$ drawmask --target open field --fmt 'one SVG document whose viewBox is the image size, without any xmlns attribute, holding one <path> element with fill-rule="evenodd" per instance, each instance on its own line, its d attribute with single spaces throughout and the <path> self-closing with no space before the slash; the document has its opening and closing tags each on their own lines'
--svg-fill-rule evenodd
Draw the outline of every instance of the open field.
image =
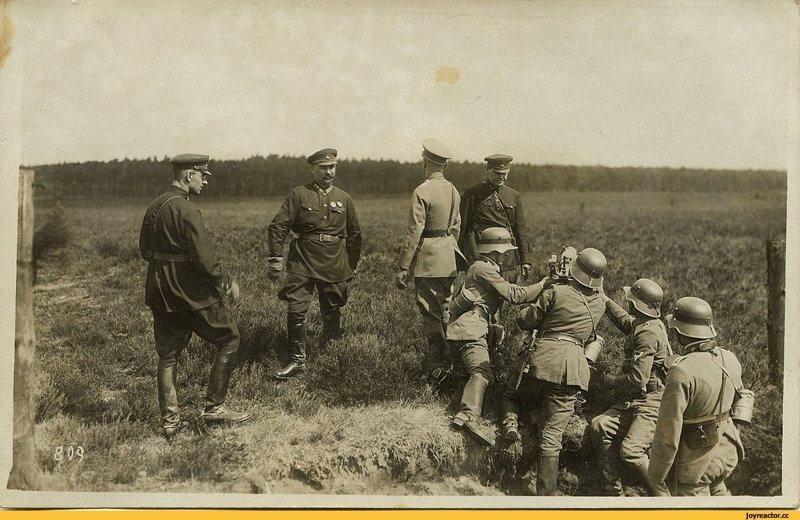
<svg viewBox="0 0 800 520">
<path fill-rule="evenodd" d="M 67 247 L 46 252 L 39 260 L 35 302 L 38 370 L 37 447 L 46 489 L 98 491 L 170 491 L 284 493 L 302 492 L 408 494 L 526 494 L 526 459 L 515 477 L 499 474 L 488 453 L 447 428 L 454 401 L 453 389 L 435 389 L 426 380 L 425 343 L 411 290 L 397 291 L 391 282 L 408 206 L 407 197 L 354 199 L 364 233 L 364 254 L 343 315 L 344 337 L 321 353 L 315 345 L 321 326 L 316 303 L 309 314 L 311 343 L 309 372 L 304 380 L 278 384 L 270 376 L 284 361 L 285 305 L 276 298 L 279 284 L 266 278 L 266 226 L 280 205 L 280 199 L 208 200 L 196 198 L 225 266 L 241 284 L 242 298 L 233 310 L 242 334 L 239 366 L 232 379 L 229 404 L 252 411 L 256 420 L 206 436 L 182 435 L 169 444 L 159 436 L 151 314 L 142 302 L 145 264 L 138 256 L 138 231 L 147 200 L 66 204 Z M 735 494 L 775 495 L 780 491 L 782 383 L 769 380 L 767 362 L 765 237 L 785 226 L 786 194 L 782 192 L 752 194 L 618 193 L 554 193 L 531 193 L 524 196 L 536 261 L 534 280 L 545 274 L 547 258 L 564 244 L 599 248 L 609 257 L 606 291 L 620 301 L 621 287 L 644 275 L 658 281 L 666 291 L 665 309 L 681 296 L 696 295 L 711 302 L 723 346 L 733 351 L 743 364 L 745 384 L 757 393 L 755 424 L 742 433 L 749 454 L 728 483 Z M 196 337 L 180 362 L 179 395 L 188 415 L 201 406 L 212 351 Z M 560 486 L 565 493 L 580 495 L 599 494 L 599 473 L 588 447 L 579 443 L 563 454 Z M 598 330 L 609 342 L 598 366 L 611 374 L 620 371 L 622 336 L 605 319 Z M 517 308 L 504 313 L 505 326 L 512 334 L 496 370 L 503 381 L 512 356 L 522 338 L 513 323 Z M 587 397 L 586 418 L 610 404 L 608 392 L 596 385 Z M 485 416 L 494 417 L 500 387 L 496 384 L 487 395 Z M 54 457 L 59 446 L 83 447 L 83 458 Z M 47 209 L 41 208 L 38 218 L 47 219 Z"/>
</svg>

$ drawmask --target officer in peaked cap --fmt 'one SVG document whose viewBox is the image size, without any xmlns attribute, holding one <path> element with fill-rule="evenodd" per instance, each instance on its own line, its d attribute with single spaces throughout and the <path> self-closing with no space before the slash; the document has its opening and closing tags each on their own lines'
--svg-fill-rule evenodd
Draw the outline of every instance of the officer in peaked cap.
<svg viewBox="0 0 800 520">
<path fill-rule="evenodd" d="M 452 156 L 450 150 L 436 139 L 425 139 L 422 144 L 423 172 L 426 180 L 413 191 L 407 228 L 400 255 L 396 283 L 399 288 L 404 288 L 409 275 L 414 277 L 417 305 L 422 317 L 424 330 L 435 364 L 451 364 L 446 339 L 446 329 L 448 322 L 448 306 L 452 292 L 452 285 L 460 266 L 466 270 L 466 265 L 457 243 L 460 227 L 459 209 L 460 199 L 457 189 L 443 176 L 448 161 Z"/>
<path fill-rule="evenodd" d="M 517 323 L 523 330 L 537 330 L 536 345 L 529 357 L 521 356 L 514 373 L 523 374 L 524 363 L 530 368 L 523 376 L 509 378 L 503 397 L 503 418 L 504 436 L 507 441 L 515 441 L 519 438 L 518 425 L 518 413 L 521 406 L 539 403 L 538 431 L 539 451 L 536 488 L 538 495 L 558 495 L 557 478 L 563 434 L 574 411 L 579 391 L 588 391 L 590 372 L 584 352 L 585 344 L 597 337 L 597 326 L 606 309 L 606 304 L 599 292 L 602 288 L 603 275 L 607 265 L 605 256 L 597 249 L 587 248 L 579 253 L 571 266 L 569 283 L 552 285 L 544 290 L 539 298 L 519 315 Z"/>
<path fill-rule="evenodd" d="M 229 314 L 223 296 L 238 299 L 239 288 L 218 262 L 213 245 L 206 231 L 200 211 L 189 199 L 189 195 L 199 195 L 207 181 L 209 156 L 198 154 L 181 154 L 172 158 L 173 181 L 168 190 L 153 201 L 146 211 L 140 233 L 139 244 L 141 256 L 149 262 L 145 288 L 145 302 L 151 308 L 154 320 L 156 350 L 159 356 L 157 377 L 162 433 L 170 439 L 187 424 L 180 419 L 176 386 L 178 358 L 194 333 L 216 346 L 216 352 L 210 373 L 203 417 L 207 423 L 236 423 L 248 420 L 251 414 L 227 409 L 224 404 L 234 360 L 239 344 L 239 330 Z"/>
<path fill-rule="evenodd" d="M 627 303 L 627 310 L 601 293 L 607 303 L 606 313 L 619 330 L 625 334 L 624 355 L 622 374 L 608 381 L 618 397 L 618 402 L 592 420 L 590 434 L 593 443 L 599 454 L 601 469 L 611 494 L 622 496 L 624 491 L 616 469 L 616 458 L 612 451 L 612 446 L 618 445 L 620 456 L 652 493 L 656 493 L 648 479 L 648 451 L 652 443 L 664 386 L 665 371 L 663 362 L 672 354 L 665 326 L 660 319 L 660 308 L 663 298 L 663 291 L 657 283 L 644 277 L 623 288 Z"/>
<path fill-rule="evenodd" d="M 325 148 L 310 155 L 307 160 L 311 167 L 312 182 L 292 189 L 268 228 L 270 278 L 277 279 L 284 270 L 283 245 L 290 231 L 298 236 L 290 243 L 283 288 L 279 292 L 279 298 L 288 303 L 287 326 L 290 359 L 288 364 L 275 375 L 279 379 L 289 379 L 304 372 L 306 357 L 306 316 L 316 287 L 323 321 L 323 344 L 341 335 L 341 309 L 347 302 L 347 283 L 354 277 L 361 252 L 361 230 L 352 200 L 348 193 L 333 185 L 336 176 L 337 152 L 334 148 Z"/>
<path fill-rule="evenodd" d="M 730 495 L 724 481 L 744 457 L 744 450 L 739 433 L 731 417 L 731 409 L 737 395 L 742 388 L 741 365 L 733 353 L 718 346 L 716 330 L 713 323 L 711 306 L 705 301 L 695 297 L 684 297 L 677 301 L 671 314 L 666 316 L 667 325 L 674 333 L 679 349 L 683 355 L 671 364 L 667 375 L 651 449 L 648 475 L 659 496 L 691 496 Z"/>
<path fill-rule="evenodd" d="M 531 251 L 525 214 L 520 193 L 508 186 L 506 182 L 511 169 L 512 157 L 503 153 L 486 156 L 485 180 L 465 190 L 461 198 L 460 214 L 462 218 L 459 242 L 460 248 L 470 262 L 474 261 L 476 254 L 476 246 L 480 241 L 480 235 L 486 229 L 492 227 L 502 227 L 509 230 L 518 249 L 501 264 L 501 276 L 512 283 L 516 282 L 519 266 L 523 278 L 527 278 L 531 265 Z"/>
</svg>

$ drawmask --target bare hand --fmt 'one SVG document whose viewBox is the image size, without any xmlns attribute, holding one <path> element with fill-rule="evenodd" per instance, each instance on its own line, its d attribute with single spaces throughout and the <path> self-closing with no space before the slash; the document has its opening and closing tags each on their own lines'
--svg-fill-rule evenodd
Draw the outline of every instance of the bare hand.
<svg viewBox="0 0 800 520">
<path fill-rule="evenodd" d="M 530 264 L 524 263 L 526 264 L 522 264 L 521 270 L 521 274 L 523 279 L 527 280 L 530 273 L 531 268 L 531 264 Z"/>
</svg>

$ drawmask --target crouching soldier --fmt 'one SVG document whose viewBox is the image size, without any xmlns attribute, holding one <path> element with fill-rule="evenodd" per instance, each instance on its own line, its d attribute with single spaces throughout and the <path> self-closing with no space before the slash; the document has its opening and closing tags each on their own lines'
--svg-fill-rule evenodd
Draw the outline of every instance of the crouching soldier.
<svg viewBox="0 0 800 520">
<path fill-rule="evenodd" d="M 625 334 L 623 373 L 608 382 L 620 400 L 610 408 L 592 420 L 590 432 L 592 441 L 599 454 L 602 473 L 607 482 L 610 494 L 623 496 L 623 488 L 616 470 L 616 457 L 611 451 L 612 445 L 620 444 L 619 454 L 622 460 L 632 468 L 651 493 L 655 492 L 647 479 L 648 463 L 648 450 L 652 443 L 664 386 L 663 362 L 671 353 L 666 328 L 659 318 L 663 292 L 660 286 L 654 281 L 643 278 L 636 281 L 632 286 L 623 288 L 628 305 L 627 311 L 611 299 L 606 298 L 606 313 L 614 324 Z"/>
<path fill-rule="evenodd" d="M 666 316 L 667 326 L 673 331 L 684 355 L 670 364 L 658 417 L 650 459 L 648 475 L 659 496 L 689 496 L 730 495 L 724 481 L 745 456 L 739 433 L 731 417 L 731 411 L 736 396 L 742 388 L 741 365 L 734 354 L 718 346 L 716 341 L 717 333 L 712 321 L 712 309 L 704 300 L 693 297 L 685 297 L 678 300 L 672 314 Z"/>
<path fill-rule="evenodd" d="M 494 380 L 487 338 L 495 315 L 503 300 L 516 304 L 531 302 L 542 292 L 542 283 L 525 287 L 509 283 L 501 277 L 500 267 L 508 255 L 518 249 L 513 245 L 511 235 L 507 229 L 496 227 L 487 229 L 482 233 L 476 251 L 480 256 L 467 271 L 463 286 L 451 305 L 451 320 L 447 328 L 446 337 L 451 350 L 457 352 L 463 365 L 469 374 L 469 378 L 463 390 L 460 410 L 451 421 L 451 428 L 464 429 L 490 445 L 494 444 L 493 435 L 481 428 L 480 420 L 484 395 L 489 384 Z"/>
<path fill-rule="evenodd" d="M 538 402 L 538 441 L 539 451 L 536 488 L 538 495 L 556 495 L 558 469 L 563 434 L 574 412 L 579 391 L 587 391 L 591 372 L 583 349 L 589 340 L 596 338 L 596 327 L 607 306 L 598 292 L 602 289 L 603 275 L 608 263 L 605 257 L 598 249 L 588 248 L 581 251 L 571 265 L 569 283 L 549 286 L 535 302 L 523 311 L 517 321 L 522 330 L 537 330 L 532 352 L 521 357 L 515 369 L 519 375 L 510 378 L 503 396 L 503 424 L 505 440 L 513 442 L 519 438 L 518 425 L 519 406 Z"/>
</svg>

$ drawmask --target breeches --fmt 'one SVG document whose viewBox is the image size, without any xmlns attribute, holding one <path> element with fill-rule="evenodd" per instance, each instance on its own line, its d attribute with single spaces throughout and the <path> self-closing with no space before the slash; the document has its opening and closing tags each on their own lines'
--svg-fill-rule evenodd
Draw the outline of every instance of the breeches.
<svg viewBox="0 0 800 520">
<path fill-rule="evenodd" d="M 597 446 L 605 444 L 609 445 L 620 440 L 620 458 L 628 464 L 634 465 L 648 462 L 647 451 L 653 442 L 659 410 L 660 398 L 651 402 L 634 405 L 630 402 L 619 402 L 592 420 L 590 432 L 593 443 Z M 637 403 L 643 403 L 640 399 Z"/>
<path fill-rule="evenodd" d="M 456 350 L 459 358 L 463 366 L 470 375 L 476 373 L 482 375 L 490 384 L 494 381 L 494 377 L 487 345 L 486 337 L 474 340 L 462 341 L 447 341 L 451 349 Z"/>
<path fill-rule="evenodd" d="M 278 293 L 279 299 L 288 302 L 288 317 L 298 323 L 304 322 L 305 316 L 309 310 L 314 290 L 316 286 L 320 305 L 320 311 L 323 316 L 328 316 L 339 313 L 341 308 L 347 303 L 348 294 L 347 287 L 347 282 L 327 282 L 291 273 L 287 273 L 284 286 Z"/>
<path fill-rule="evenodd" d="M 422 318 L 425 335 L 444 335 L 449 319 L 449 304 L 452 293 L 452 287 L 455 277 L 443 277 L 433 278 L 415 277 L 416 302 Z"/>
<path fill-rule="evenodd" d="M 153 310 L 154 324 L 154 331 L 156 350 L 159 356 L 159 367 L 166 367 L 175 366 L 182 351 L 188 345 L 193 333 L 216 346 L 219 355 L 232 356 L 238 349 L 240 336 L 236 323 L 232 320 L 224 303 L 220 301 L 200 310 L 174 313 Z"/>
<path fill-rule="evenodd" d="M 526 375 L 522 380 L 518 389 L 514 390 L 515 378 L 509 379 L 503 398 L 506 404 L 506 411 L 517 413 L 516 407 L 529 403 L 539 403 L 538 421 L 539 445 L 542 455 L 558 455 L 562 448 L 562 438 L 570 419 L 574 413 L 574 408 L 580 387 L 564 385 L 540 380 Z M 514 410 L 508 410 L 509 405 Z"/>
</svg>

